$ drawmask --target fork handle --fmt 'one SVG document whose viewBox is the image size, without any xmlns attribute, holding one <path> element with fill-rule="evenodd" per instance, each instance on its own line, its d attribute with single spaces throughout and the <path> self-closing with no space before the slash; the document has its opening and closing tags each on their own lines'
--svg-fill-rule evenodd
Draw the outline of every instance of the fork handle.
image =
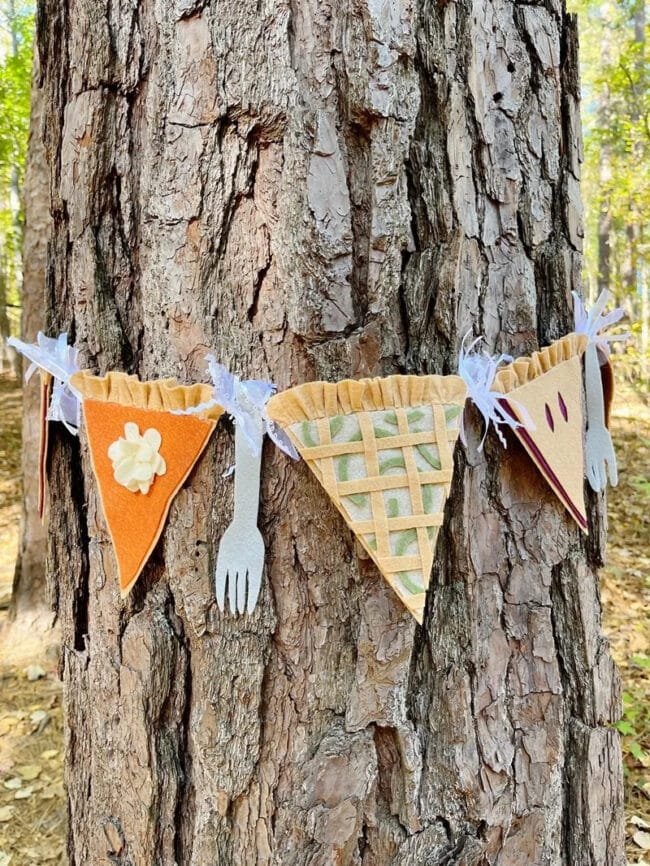
<svg viewBox="0 0 650 866">
<path fill-rule="evenodd" d="M 254 455 L 242 429 L 236 423 L 235 428 L 235 461 L 234 520 L 249 523 L 256 528 L 258 519 L 262 447 L 263 432 L 259 437 L 259 454 Z"/>
<path fill-rule="evenodd" d="M 585 384 L 587 425 L 587 429 L 600 428 L 606 429 L 602 383 L 596 345 L 592 343 L 587 346 L 585 354 Z"/>
</svg>

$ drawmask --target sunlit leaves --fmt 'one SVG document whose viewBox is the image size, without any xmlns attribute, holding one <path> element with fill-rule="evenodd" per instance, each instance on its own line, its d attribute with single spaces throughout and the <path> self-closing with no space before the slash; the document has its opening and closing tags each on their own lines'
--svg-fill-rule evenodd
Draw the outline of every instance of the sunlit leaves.
<svg viewBox="0 0 650 866">
<path fill-rule="evenodd" d="M 647 48 L 648 24 L 643 13 L 644 0 L 628 0 L 624 2 L 598 2 L 594 0 L 573 0 L 569 5 L 579 16 L 583 127 L 585 158 L 582 181 L 586 228 L 585 264 L 588 281 L 594 291 L 598 275 L 599 222 L 604 211 L 608 216 L 610 287 L 619 297 L 626 293 L 634 295 L 644 277 L 643 263 L 648 261 L 650 242 L 650 174 L 648 167 L 650 159 L 650 54 Z"/>
<path fill-rule="evenodd" d="M 22 206 L 20 198 L 24 176 L 29 124 L 30 92 L 34 19 L 34 3 L 15 0 L 2 4 L 0 11 L 0 233 L 2 264 L 10 300 L 17 301 L 19 258 L 21 239 Z"/>
</svg>

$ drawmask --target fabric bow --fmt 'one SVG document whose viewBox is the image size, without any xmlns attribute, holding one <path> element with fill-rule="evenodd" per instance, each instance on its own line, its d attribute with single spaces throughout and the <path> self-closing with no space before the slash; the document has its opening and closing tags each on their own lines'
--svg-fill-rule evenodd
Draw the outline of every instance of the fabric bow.
<svg viewBox="0 0 650 866">
<path fill-rule="evenodd" d="M 574 300 L 574 329 L 576 333 L 588 335 L 590 343 L 595 344 L 605 358 L 609 357 L 611 351 L 609 343 L 626 339 L 630 337 L 630 332 L 618 334 L 608 334 L 607 330 L 620 321 L 625 315 L 623 308 L 619 307 L 604 315 L 603 312 L 609 300 L 610 292 L 605 289 L 600 294 L 591 309 L 587 310 L 582 300 L 576 292 L 572 292 Z"/>
<path fill-rule="evenodd" d="M 8 338 L 7 343 L 30 360 L 31 364 L 26 372 L 25 378 L 28 382 L 38 367 L 50 374 L 54 379 L 47 419 L 62 422 L 71 434 L 76 435 L 80 424 L 80 400 L 69 384 L 70 376 L 79 370 L 77 349 L 68 345 L 67 333 L 62 333 L 56 338 L 49 338 L 39 331 L 36 344 L 30 344 L 13 337 Z"/>
<path fill-rule="evenodd" d="M 479 335 L 466 350 L 465 345 L 471 332 L 467 332 L 462 342 L 459 356 L 458 373 L 466 383 L 469 397 L 483 416 L 485 427 L 482 439 L 477 450 L 482 451 L 489 427 L 491 421 L 502 445 L 508 447 L 499 425 L 505 425 L 513 429 L 523 427 L 532 430 L 535 426 L 525 408 L 511 398 L 507 398 L 511 404 L 515 405 L 523 419 L 523 423 L 510 415 L 502 406 L 500 401 L 506 399 L 503 393 L 491 390 L 499 364 L 512 362 L 512 356 L 504 354 L 492 356 L 487 352 L 476 348 L 484 338 Z M 461 417 L 460 436 L 462 443 L 467 446 L 463 417 Z"/>
<path fill-rule="evenodd" d="M 214 401 L 223 407 L 243 432 L 252 454 L 257 457 L 261 452 L 263 436 L 266 433 L 278 448 L 293 459 L 298 460 L 299 456 L 291 441 L 267 414 L 265 405 L 277 389 L 273 383 L 261 380 L 248 380 L 242 381 L 236 376 L 230 373 L 227 368 L 217 362 L 213 355 L 207 355 L 208 366 L 214 389 Z"/>
</svg>

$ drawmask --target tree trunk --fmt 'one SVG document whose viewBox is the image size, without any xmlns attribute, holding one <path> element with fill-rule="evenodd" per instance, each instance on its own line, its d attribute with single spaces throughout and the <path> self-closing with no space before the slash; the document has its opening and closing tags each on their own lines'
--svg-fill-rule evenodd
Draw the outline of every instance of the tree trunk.
<svg viewBox="0 0 650 866">
<path fill-rule="evenodd" d="M 230 864 L 413 866 L 424 864 L 623 864 L 621 755 L 616 730 L 620 699 L 617 675 L 601 630 L 597 577 L 605 545 L 601 503 L 591 497 L 591 534 L 585 542 L 514 441 L 505 453 L 492 434 L 481 455 L 472 414 L 469 450 L 457 447 L 455 478 L 439 543 L 423 629 L 416 626 L 369 561 L 359 561 L 352 537 L 308 470 L 266 445 L 260 523 L 268 550 L 259 608 L 245 620 L 218 613 L 212 581 L 218 543 L 232 513 L 232 483 L 221 476 L 233 459 L 233 429 L 223 423 L 172 508 L 163 538 L 130 597 L 120 602 L 113 556 L 84 441 L 55 430 L 52 455 L 49 575 L 63 632 L 71 864 Z M 469 2 L 212 2 L 208 0 L 40 0 L 39 37 L 47 102 L 54 234 L 47 268 L 51 332 L 67 328 L 93 371 L 121 369 L 147 377 L 204 380 L 207 351 L 243 376 L 271 378 L 282 388 L 304 381 L 408 372 L 455 372 L 460 341 L 468 329 L 486 334 L 490 349 L 526 353 L 571 330 L 570 301 L 581 271 L 580 140 L 575 22 L 557 0 L 534 5 L 484 0 Z"/>
<path fill-rule="evenodd" d="M 23 247 L 23 286 L 21 331 L 23 340 L 34 342 L 38 332 L 44 328 L 45 281 L 48 239 L 51 228 L 49 201 L 49 174 L 42 137 L 43 113 L 43 93 L 39 86 L 38 51 L 35 49 L 31 103 L 30 130 L 23 195 L 25 219 Z M 32 619 L 35 614 L 40 614 L 47 605 L 45 570 L 46 548 L 46 526 L 38 516 L 38 465 L 40 426 L 40 390 L 37 377 L 23 388 L 22 455 L 23 513 L 20 545 L 14 578 L 11 613 L 13 619 L 25 613 Z"/>
</svg>

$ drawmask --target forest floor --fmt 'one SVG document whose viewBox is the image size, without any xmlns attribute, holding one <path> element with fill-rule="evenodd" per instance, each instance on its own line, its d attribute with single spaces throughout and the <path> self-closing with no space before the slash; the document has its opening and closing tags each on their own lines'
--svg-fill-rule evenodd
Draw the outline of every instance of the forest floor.
<svg viewBox="0 0 650 866">
<path fill-rule="evenodd" d="M 9 628 L 7 607 L 9 602 L 18 545 L 21 508 L 20 441 L 21 393 L 18 383 L 10 376 L 0 375 L 0 866 L 31 866 L 65 864 L 66 805 L 63 784 L 63 733 L 60 682 L 57 675 L 57 661 L 45 649 L 45 642 L 35 642 L 19 628 Z"/>
<path fill-rule="evenodd" d="M 620 485 L 608 493 L 609 527 L 608 563 L 601 575 L 604 629 L 621 672 L 624 691 L 624 716 L 617 726 L 622 735 L 626 784 L 627 852 L 629 864 L 650 866 L 650 613 L 650 407 L 629 384 L 622 383 L 618 390 L 611 424 L 619 462 Z M 56 662 L 43 651 L 28 650 L 7 639 L 0 643 L 0 866 L 30 866 L 65 863 L 64 844 L 66 812 L 63 784 L 61 687 L 56 674 Z M 8 633 L 6 603 L 10 594 L 20 518 L 20 390 L 15 380 L 0 375 L 0 636 Z"/>
</svg>

